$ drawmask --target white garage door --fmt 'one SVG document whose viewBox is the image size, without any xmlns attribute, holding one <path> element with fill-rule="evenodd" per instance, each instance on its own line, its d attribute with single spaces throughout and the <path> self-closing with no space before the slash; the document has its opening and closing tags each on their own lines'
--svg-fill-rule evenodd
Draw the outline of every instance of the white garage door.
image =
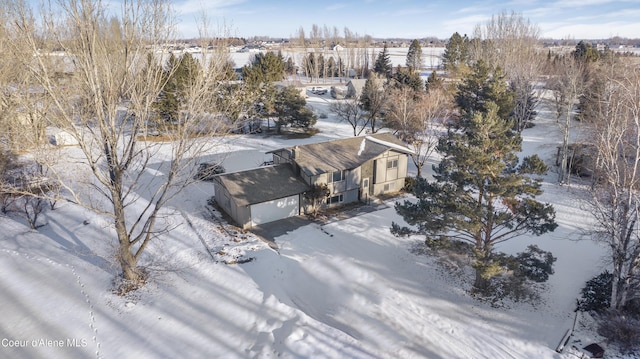
<svg viewBox="0 0 640 359">
<path fill-rule="evenodd" d="M 299 195 L 296 195 L 284 198 L 261 203 L 253 205 L 251 205 L 251 211 L 252 225 L 257 225 L 274 221 L 298 215 L 299 213 Z"/>
</svg>

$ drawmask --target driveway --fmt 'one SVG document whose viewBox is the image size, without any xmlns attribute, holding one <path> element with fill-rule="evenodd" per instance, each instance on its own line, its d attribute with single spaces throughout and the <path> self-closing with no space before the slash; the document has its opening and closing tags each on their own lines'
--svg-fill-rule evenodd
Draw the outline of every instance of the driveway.
<svg viewBox="0 0 640 359">
<path fill-rule="evenodd" d="M 259 236 L 267 242 L 272 248 L 277 249 L 277 245 L 275 242 L 275 238 L 285 234 L 305 225 L 313 223 L 305 217 L 301 216 L 297 216 L 262 224 L 251 228 L 248 230 Z"/>
<path fill-rule="evenodd" d="M 353 208 L 337 208 L 330 212 L 329 216 L 320 218 L 315 222 L 309 219 L 305 216 L 297 216 L 263 224 L 250 228 L 249 231 L 259 236 L 268 243 L 271 248 L 278 249 L 275 239 L 276 238 L 303 226 L 313 223 L 317 223 L 324 224 L 349 218 L 363 214 L 372 212 L 383 209 L 388 208 L 388 205 L 384 203 L 374 203 L 367 205 L 355 203 Z"/>
</svg>

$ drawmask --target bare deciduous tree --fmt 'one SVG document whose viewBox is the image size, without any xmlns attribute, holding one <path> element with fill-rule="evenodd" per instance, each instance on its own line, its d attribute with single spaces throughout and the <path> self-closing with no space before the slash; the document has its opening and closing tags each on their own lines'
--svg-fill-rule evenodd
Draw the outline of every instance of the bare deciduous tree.
<svg viewBox="0 0 640 359">
<path fill-rule="evenodd" d="M 592 233 L 595 239 L 602 241 L 609 247 L 613 278 L 611 308 L 621 309 L 633 302 L 640 303 L 640 165 L 639 161 L 640 157 L 640 69 L 630 66 L 608 73 L 603 70 L 602 74 L 608 76 L 606 90 L 599 107 L 599 118 L 594 119 L 593 142 L 597 148 L 596 175 L 597 180 L 592 189 L 591 210 L 597 220 Z"/>
<path fill-rule="evenodd" d="M 35 230 L 42 226 L 37 223 L 40 215 L 45 209 L 46 205 L 46 200 L 40 196 L 24 194 L 18 197 L 14 205 L 17 209 L 16 212 L 26 220 L 29 225 L 31 229 Z"/>
<path fill-rule="evenodd" d="M 438 143 L 441 125 L 447 122 L 451 115 L 452 100 L 444 88 L 435 88 L 426 93 L 413 91 L 407 86 L 391 90 L 389 105 L 386 111 L 386 125 L 394 129 L 400 138 L 407 143 L 414 152 L 411 158 L 417 169 L 417 177 L 422 177 L 422 169 L 435 150 Z"/>
<path fill-rule="evenodd" d="M 554 63 L 551 77 L 547 85 L 553 93 L 554 97 L 554 104 L 556 108 L 557 119 L 562 129 L 563 135 L 563 140 L 560 151 L 562 156 L 559 171 L 558 182 L 568 184 L 570 183 L 569 145 L 572 126 L 572 121 L 575 115 L 575 107 L 584 89 L 584 63 L 578 62 L 571 56 L 566 56 L 559 59 Z M 559 121 L 564 117 L 562 122 Z"/>
<path fill-rule="evenodd" d="M 486 23 L 477 25 L 474 30 L 474 37 L 477 41 L 471 41 L 470 56 L 475 60 L 482 60 L 493 66 L 499 66 L 504 72 L 516 95 L 516 104 L 513 115 L 516 125 L 516 130 L 521 131 L 526 128 L 527 124 L 532 118 L 532 109 L 539 100 L 540 92 L 535 92 L 534 87 L 544 63 L 544 55 L 539 49 L 540 28 L 518 13 L 512 13 L 503 12 L 498 15 L 494 15 Z"/>
<path fill-rule="evenodd" d="M 201 70 L 191 76 L 180 107 L 178 120 L 158 128 L 164 142 L 153 141 L 148 135 L 148 127 L 156 117 L 153 104 L 157 99 L 172 68 L 165 68 L 167 55 L 163 44 L 173 39 L 174 26 L 168 1 L 159 0 L 139 0 L 125 1 L 116 8 L 107 8 L 105 3 L 87 0 L 66 0 L 42 10 L 43 19 L 37 21 L 24 3 L 13 3 L 10 9 L 13 48 L 24 47 L 32 55 L 24 58 L 23 69 L 31 75 L 36 83 L 51 100 L 50 118 L 59 127 L 69 132 L 79 144 L 92 191 L 104 196 L 106 205 L 91 203 L 65 175 L 65 167 L 51 166 L 50 171 L 77 202 L 112 218 L 118 244 L 117 257 L 124 281 L 121 291 L 131 290 L 143 284 L 147 274 L 138 262 L 152 240 L 170 228 L 162 222 L 162 210 L 166 208 L 170 200 L 192 180 L 199 156 L 217 142 L 210 137 L 196 137 L 221 131 L 220 118 L 225 118 L 222 110 L 213 107 L 228 58 L 220 53 L 203 53 Z"/>
<path fill-rule="evenodd" d="M 349 124 L 353 130 L 353 135 L 358 136 L 365 130 L 368 125 L 368 121 L 364 114 L 364 112 L 360 107 L 359 102 L 357 98 L 349 98 L 343 100 L 331 102 L 329 106 L 330 111 L 336 115 L 339 120 L 349 123 Z"/>
</svg>

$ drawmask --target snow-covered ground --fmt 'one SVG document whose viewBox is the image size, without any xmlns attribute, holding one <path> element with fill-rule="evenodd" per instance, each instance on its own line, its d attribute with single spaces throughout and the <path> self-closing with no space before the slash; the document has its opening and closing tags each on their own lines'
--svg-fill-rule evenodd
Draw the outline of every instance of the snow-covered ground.
<svg viewBox="0 0 640 359">
<path fill-rule="evenodd" d="M 146 287 L 124 298 L 110 293 L 116 269 L 113 265 L 115 239 L 107 219 L 70 203 L 61 203 L 56 210 L 45 212 L 45 226 L 34 232 L 18 219 L 0 215 L 0 358 L 460 358 L 571 358 L 554 350 L 566 330 L 573 324 L 575 301 L 585 281 L 603 270 L 605 249 L 588 240 L 577 241 L 591 219 L 581 207 L 586 194 L 579 186 L 563 187 L 556 185 L 556 173 L 550 172 L 545 179 L 543 200 L 555 204 L 559 226 L 555 232 L 538 237 L 524 237 L 507 242 L 499 249 L 518 253 L 534 242 L 559 258 L 540 304 L 512 303 L 497 308 L 471 298 L 464 288 L 469 288 L 469 279 L 448 273 L 435 259 L 410 251 L 421 238 L 396 238 L 388 232 L 392 221 L 401 222 L 389 201 L 388 208 L 323 225 L 313 223 L 276 238 L 277 252 L 251 234 L 239 232 L 210 217 L 205 205 L 213 190 L 211 183 L 199 183 L 188 188 L 173 204 L 174 212 L 167 218 L 179 227 L 150 245 L 145 264 L 154 270 Z M 330 96 L 312 96 L 307 100 L 316 112 L 330 115 L 317 123 L 321 133 L 308 139 L 285 139 L 275 136 L 237 136 L 219 151 L 227 153 L 223 164 L 229 171 L 258 166 L 266 151 L 280 147 L 350 136 L 350 126 L 335 121 L 327 109 Z M 536 126 L 524 132 L 524 153 L 538 153 L 551 165 L 560 136 L 557 124 L 542 112 Z M 593 328 L 581 328 L 583 344 L 599 340 Z M 233 264 L 237 258 L 252 259 L 245 264 Z"/>
</svg>

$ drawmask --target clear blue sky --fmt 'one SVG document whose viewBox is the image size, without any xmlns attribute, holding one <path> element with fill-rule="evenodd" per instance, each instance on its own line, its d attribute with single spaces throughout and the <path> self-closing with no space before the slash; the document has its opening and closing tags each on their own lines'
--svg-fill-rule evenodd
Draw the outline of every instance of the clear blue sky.
<svg viewBox="0 0 640 359">
<path fill-rule="evenodd" d="M 330 28 L 337 27 L 342 35 L 345 27 L 360 35 L 366 34 L 381 38 L 397 37 L 406 38 L 419 38 L 433 36 L 446 40 L 455 32 L 471 35 L 475 25 L 486 21 L 494 14 L 515 11 L 540 27 L 542 37 L 549 38 L 593 39 L 617 36 L 631 38 L 640 38 L 640 0 L 488 0 L 483 1 L 465 0 L 244 0 L 171 0 L 179 18 L 179 30 L 182 37 L 192 37 L 198 34 L 196 23 L 205 12 L 213 35 L 222 35 L 219 29 L 225 27 L 229 35 L 243 37 L 259 36 L 286 37 L 296 36 L 301 26 L 308 35 L 313 24 Z M 117 8 L 121 0 L 104 0 Z"/>
<path fill-rule="evenodd" d="M 488 20 L 493 14 L 515 11 L 539 26 L 543 37 L 559 38 L 608 38 L 614 36 L 640 39 L 640 0 L 615 1 L 611 0 L 514 0 L 508 1 L 436 0 L 269 0 L 175 0 L 174 5 L 181 17 L 181 32 L 186 36 L 196 33 L 193 21 L 204 10 L 213 24 L 224 24 L 231 29 L 231 33 L 243 37 L 262 35 L 277 37 L 295 36 L 301 26 L 308 33 L 313 24 L 332 28 L 336 26 L 341 32 L 345 26 L 361 35 L 367 34 L 377 37 L 392 37 L 415 38 L 433 36 L 444 39 L 449 38 L 454 31 L 471 35 L 474 25 Z"/>
</svg>

